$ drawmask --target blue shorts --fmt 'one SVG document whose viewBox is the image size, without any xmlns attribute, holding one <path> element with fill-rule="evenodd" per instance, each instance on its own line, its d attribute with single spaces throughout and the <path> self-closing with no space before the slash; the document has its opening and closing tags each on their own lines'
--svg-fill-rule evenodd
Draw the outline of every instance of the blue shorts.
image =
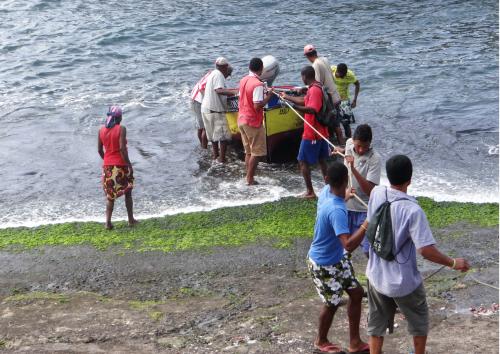
<svg viewBox="0 0 500 354">
<path fill-rule="evenodd" d="M 326 160 L 329 156 L 330 151 L 329 146 L 327 142 L 323 140 L 308 140 L 302 139 L 299 150 L 298 157 L 297 156 L 298 161 L 303 161 L 310 165 L 314 165 L 320 160 Z"/>
<path fill-rule="evenodd" d="M 360 227 L 361 225 L 365 220 L 367 216 L 367 212 L 361 212 L 348 210 L 348 225 L 350 232 L 351 235 L 355 233 Z M 369 251 L 369 243 L 366 237 L 367 236 L 365 236 L 361 244 L 364 253 L 368 253 Z"/>
</svg>

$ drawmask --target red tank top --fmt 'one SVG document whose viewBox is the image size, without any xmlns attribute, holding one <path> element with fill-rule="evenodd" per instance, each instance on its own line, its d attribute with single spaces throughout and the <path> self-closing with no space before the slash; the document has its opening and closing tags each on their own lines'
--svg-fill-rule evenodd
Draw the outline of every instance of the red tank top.
<svg viewBox="0 0 500 354">
<path fill-rule="evenodd" d="M 254 127 L 258 128 L 262 125 L 263 117 L 263 109 L 256 110 L 254 106 L 253 97 L 253 92 L 256 87 L 264 85 L 258 78 L 254 76 L 249 75 L 240 80 L 239 99 L 239 103 L 238 124 L 245 124 Z"/>
<path fill-rule="evenodd" d="M 99 132 L 99 136 L 102 143 L 104 147 L 104 157 L 103 166 L 125 166 L 127 165 L 123 159 L 120 152 L 120 140 L 121 126 L 118 124 L 113 127 L 109 129 L 103 126 Z"/>
</svg>

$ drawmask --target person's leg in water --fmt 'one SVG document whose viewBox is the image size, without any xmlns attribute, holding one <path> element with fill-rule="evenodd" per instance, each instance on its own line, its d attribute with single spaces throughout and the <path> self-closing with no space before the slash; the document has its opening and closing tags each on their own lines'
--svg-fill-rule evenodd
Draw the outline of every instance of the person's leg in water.
<svg viewBox="0 0 500 354">
<path fill-rule="evenodd" d="M 245 170 L 248 175 L 249 164 L 251 155 L 252 154 L 245 154 Z"/>
<path fill-rule="evenodd" d="M 125 203 L 128 216 L 128 222 L 129 226 L 132 226 L 138 223 L 138 221 L 134 218 L 133 213 L 133 207 L 132 190 L 129 190 L 129 191 L 125 193 Z"/>
<path fill-rule="evenodd" d="M 106 208 L 106 223 L 105 225 L 106 229 L 110 230 L 113 229 L 113 224 L 112 226 L 111 219 L 112 215 L 114 206 L 114 200 L 107 199 Z"/>
<path fill-rule="evenodd" d="M 227 141 L 222 141 L 222 139 L 219 143 L 220 151 L 219 159 L 218 161 L 222 163 L 226 163 L 226 157 L 227 145 Z"/>
<path fill-rule="evenodd" d="M 350 338 L 349 345 L 349 352 L 357 352 L 362 350 L 367 344 L 361 340 L 359 328 L 362 308 L 361 304 L 364 291 L 362 287 L 358 287 L 346 290 L 349 296 L 349 299 L 347 307 L 347 311 L 349 322 L 349 334 Z"/>
<path fill-rule="evenodd" d="M 338 125 L 334 128 L 337 139 L 339 145 L 344 145 L 345 143 L 340 125 Z"/>
<path fill-rule="evenodd" d="M 219 142 L 215 141 L 213 141 L 211 142 L 212 146 L 212 160 L 216 160 L 219 156 Z"/>
<path fill-rule="evenodd" d="M 344 122 L 342 123 L 345 133 L 345 135 L 346 139 L 351 138 L 352 134 L 351 128 L 349 122 Z"/>
<path fill-rule="evenodd" d="M 202 137 L 203 129 L 197 129 L 197 136 L 199 140 L 200 146 L 202 146 Z"/>
<path fill-rule="evenodd" d="M 249 156 L 247 166 L 247 173 L 246 177 L 247 185 L 255 185 L 259 183 L 254 179 L 254 178 L 256 170 L 258 165 L 259 159 L 260 158 L 255 156 L 249 155 L 245 156 Z"/>
<path fill-rule="evenodd" d="M 327 164 L 325 159 L 320 159 L 319 162 L 320 167 L 323 178 L 325 182 L 326 185 L 327 181 L 326 183 L 327 169 Z"/>
<path fill-rule="evenodd" d="M 303 176 L 306 186 L 306 193 L 301 196 L 304 198 L 315 198 L 316 196 L 312 185 L 311 176 L 311 171 L 310 167 L 308 163 L 304 161 L 299 161 L 299 166 Z"/>
<path fill-rule="evenodd" d="M 197 130 L 197 134 L 200 144 L 200 145 L 203 149 L 207 149 L 208 145 L 208 142 L 205 129 L 201 129 L 203 128 Z"/>
</svg>

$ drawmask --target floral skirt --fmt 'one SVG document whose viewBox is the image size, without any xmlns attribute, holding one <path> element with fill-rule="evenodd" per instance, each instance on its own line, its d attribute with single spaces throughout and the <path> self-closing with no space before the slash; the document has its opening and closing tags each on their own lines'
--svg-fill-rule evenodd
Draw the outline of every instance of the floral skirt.
<svg viewBox="0 0 500 354">
<path fill-rule="evenodd" d="M 102 181 L 104 191 L 108 200 L 114 200 L 119 197 L 132 190 L 134 182 L 134 177 L 132 176 L 128 166 L 103 166 L 103 170 Z"/>
</svg>

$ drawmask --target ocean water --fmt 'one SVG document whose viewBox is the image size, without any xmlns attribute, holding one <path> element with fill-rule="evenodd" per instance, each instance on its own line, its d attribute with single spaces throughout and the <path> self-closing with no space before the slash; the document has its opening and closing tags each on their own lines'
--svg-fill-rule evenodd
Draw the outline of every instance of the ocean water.
<svg viewBox="0 0 500 354">
<path fill-rule="evenodd" d="M 0 226 L 34 225 L 72 220 L 103 220 L 105 201 L 100 185 L 100 158 L 97 153 L 97 133 L 109 104 L 121 104 L 124 108 L 124 124 L 128 131 L 129 153 L 135 169 L 136 183 L 134 197 L 136 216 L 143 217 L 261 202 L 301 193 L 304 189 L 296 164 L 272 165 L 263 164 L 259 172 L 260 186 L 249 188 L 243 182 L 244 165 L 233 156 L 227 166 L 212 165 L 208 153 L 199 148 L 188 102 L 189 90 L 220 55 L 227 57 L 235 69 L 227 85 L 233 88 L 246 73 L 249 58 L 272 54 L 280 61 L 281 73 L 275 84 L 300 84 L 300 70 L 307 62 L 302 55 L 302 46 L 312 42 L 332 64 L 344 62 L 355 71 L 361 83 L 361 91 L 355 111 L 358 122 L 372 125 L 374 132 L 373 146 L 385 159 L 396 153 L 407 153 L 414 162 L 414 177 L 410 193 L 445 200 L 481 202 L 498 201 L 498 2 L 454 0 L 409 2 L 405 1 L 302 1 L 286 2 L 254 1 L 245 3 L 217 0 L 193 1 L 1 0 L 0 10 Z M 115 212 L 116 219 L 125 217 L 124 202 L 118 201 Z M 316 170 L 314 176 L 316 188 L 321 187 L 321 178 Z"/>
</svg>

